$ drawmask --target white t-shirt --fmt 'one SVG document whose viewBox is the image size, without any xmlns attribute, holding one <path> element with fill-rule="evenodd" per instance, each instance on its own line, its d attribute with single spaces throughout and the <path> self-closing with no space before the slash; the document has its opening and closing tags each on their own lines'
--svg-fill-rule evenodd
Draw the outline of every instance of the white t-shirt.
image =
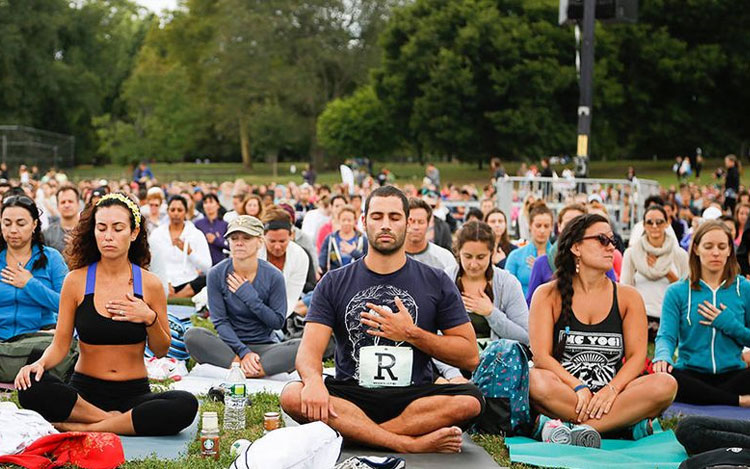
<svg viewBox="0 0 750 469">
<path fill-rule="evenodd" d="M 457 262 L 455 257 L 452 252 L 429 241 L 427 248 L 424 251 L 414 254 L 407 253 L 408 256 L 416 260 L 438 269 L 442 270 L 446 270 L 447 268 L 457 266 Z"/>
</svg>

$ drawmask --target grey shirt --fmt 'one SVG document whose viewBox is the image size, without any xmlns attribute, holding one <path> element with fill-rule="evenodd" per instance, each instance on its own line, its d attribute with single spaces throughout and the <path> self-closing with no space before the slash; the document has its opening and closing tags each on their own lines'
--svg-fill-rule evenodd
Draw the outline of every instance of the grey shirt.
<svg viewBox="0 0 750 469">
<path fill-rule="evenodd" d="M 44 240 L 46 245 L 55 249 L 61 253 L 63 253 L 66 247 L 65 239 L 65 235 L 70 234 L 73 230 L 66 230 L 61 226 L 59 217 L 50 222 L 49 226 L 43 231 Z"/>
<path fill-rule="evenodd" d="M 413 254 L 407 252 L 407 256 L 411 258 L 435 268 L 442 270 L 445 270 L 451 267 L 457 267 L 457 262 L 452 252 L 437 245 L 429 241 L 427 248 L 421 252 Z"/>
</svg>

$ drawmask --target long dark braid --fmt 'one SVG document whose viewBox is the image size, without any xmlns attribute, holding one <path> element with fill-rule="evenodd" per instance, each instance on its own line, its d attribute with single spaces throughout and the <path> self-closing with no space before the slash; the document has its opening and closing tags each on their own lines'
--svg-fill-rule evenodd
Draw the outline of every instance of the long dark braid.
<svg viewBox="0 0 750 469">
<path fill-rule="evenodd" d="M 561 311 L 560 316 L 565 333 L 563 337 L 558 343 L 554 351 L 554 357 L 560 361 L 565 347 L 572 315 L 572 303 L 574 294 L 573 281 L 576 274 L 576 256 L 570 251 L 574 244 L 581 242 L 586 230 L 594 224 L 603 222 L 608 223 L 607 219 L 597 214 L 586 214 L 577 217 L 567 224 L 557 241 L 558 245 L 557 254 L 555 261 L 556 270 L 555 275 L 557 281 L 556 286 L 561 298 Z"/>
</svg>

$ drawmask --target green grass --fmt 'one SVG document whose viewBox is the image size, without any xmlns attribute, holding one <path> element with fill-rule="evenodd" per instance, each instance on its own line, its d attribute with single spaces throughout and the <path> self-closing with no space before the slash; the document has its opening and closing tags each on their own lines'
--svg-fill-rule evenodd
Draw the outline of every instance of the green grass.
<svg viewBox="0 0 750 469">
<path fill-rule="evenodd" d="M 263 435 L 263 416 L 266 412 L 279 411 L 279 403 L 278 396 L 267 393 L 259 393 L 251 396 L 252 404 L 246 409 L 247 423 L 247 428 L 241 431 L 227 432 L 221 432 L 219 448 L 220 454 L 218 462 L 201 458 L 199 441 L 195 440 L 189 444 L 186 457 L 173 461 L 167 461 L 153 457 L 141 460 L 127 461 L 121 468 L 128 469 L 204 469 L 229 466 L 233 459 L 228 450 L 234 441 L 241 438 L 254 441 Z M 492 435 L 472 435 L 472 440 L 481 447 L 502 467 L 509 467 L 513 469 L 527 469 L 533 467 L 523 464 L 511 463 L 509 453 L 502 436 Z M 210 401 L 203 399 L 199 412 L 210 411 L 218 412 L 220 428 L 223 423 L 223 415 L 224 407 L 222 403 Z M 675 429 L 679 420 L 676 416 L 669 419 L 659 419 L 664 430 Z M 8 398 L 18 404 L 15 391 Z M 159 382 L 161 386 L 168 382 Z M 152 380 L 152 386 L 156 383 Z"/>
<path fill-rule="evenodd" d="M 212 163 L 208 165 L 189 163 L 157 163 L 151 166 L 158 180 L 168 182 L 174 180 L 219 182 L 241 178 L 252 184 L 265 184 L 274 181 L 284 183 L 291 181 L 302 183 L 301 172 L 306 163 L 287 163 L 279 163 L 278 177 L 274 179 L 271 165 L 264 163 L 255 163 L 252 170 L 245 170 L 240 163 Z M 634 166 L 638 177 L 657 181 L 666 188 L 678 183 L 671 169 L 673 161 L 629 160 L 616 160 L 614 161 L 595 161 L 591 163 L 590 176 L 596 178 L 610 178 L 625 179 L 628 166 Z M 472 184 L 483 185 L 488 183 L 490 176 L 489 168 L 478 170 L 475 164 L 447 163 L 437 162 L 437 167 L 441 170 L 441 183 Z M 132 174 L 129 168 L 117 165 L 96 166 L 82 165 L 67 172 L 73 180 L 100 178 L 110 179 L 131 178 Z M 420 186 L 424 173 L 424 166 L 414 163 L 380 163 L 376 162 L 373 169 L 377 174 L 383 166 L 388 168 L 395 174 L 397 184 L 413 183 Z M 708 184 L 716 181 L 712 179 L 713 170 L 723 165 L 723 160 L 706 160 L 700 180 L 690 179 L 701 184 Z M 322 184 L 335 184 L 341 182 L 339 171 L 327 171 L 319 173 L 318 182 Z M 504 167 L 509 174 L 515 174 L 520 162 L 507 162 Z M 750 171 L 746 171 L 741 179 L 746 186 L 750 185 Z M 291 174 L 289 170 L 291 164 L 296 164 L 297 174 Z M 559 166 L 553 168 L 560 174 L 563 168 Z"/>
</svg>

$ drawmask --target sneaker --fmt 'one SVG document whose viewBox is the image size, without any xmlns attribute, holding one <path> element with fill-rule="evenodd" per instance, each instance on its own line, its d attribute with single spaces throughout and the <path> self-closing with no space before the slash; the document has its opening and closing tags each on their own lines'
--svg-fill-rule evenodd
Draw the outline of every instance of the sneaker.
<svg viewBox="0 0 750 469">
<path fill-rule="evenodd" d="M 654 434 L 662 432 L 663 430 L 658 420 L 659 419 L 643 419 L 632 427 L 632 436 L 633 440 L 638 440 Z"/>
<path fill-rule="evenodd" d="M 406 463 L 404 459 L 396 457 L 389 457 L 363 456 L 361 457 L 353 457 L 349 458 L 335 466 L 335 469 L 402 469 L 406 468 Z"/>
<path fill-rule="evenodd" d="M 595 448 L 601 448 L 601 434 L 591 426 L 584 424 L 573 425 L 571 429 L 571 445 L 577 446 Z"/>
<path fill-rule="evenodd" d="M 541 431 L 541 441 L 546 443 L 567 444 L 571 444 L 572 439 L 571 434 L 571 429 L 558 419 L 548 419 L 543 425 Z"/>
</svg>

